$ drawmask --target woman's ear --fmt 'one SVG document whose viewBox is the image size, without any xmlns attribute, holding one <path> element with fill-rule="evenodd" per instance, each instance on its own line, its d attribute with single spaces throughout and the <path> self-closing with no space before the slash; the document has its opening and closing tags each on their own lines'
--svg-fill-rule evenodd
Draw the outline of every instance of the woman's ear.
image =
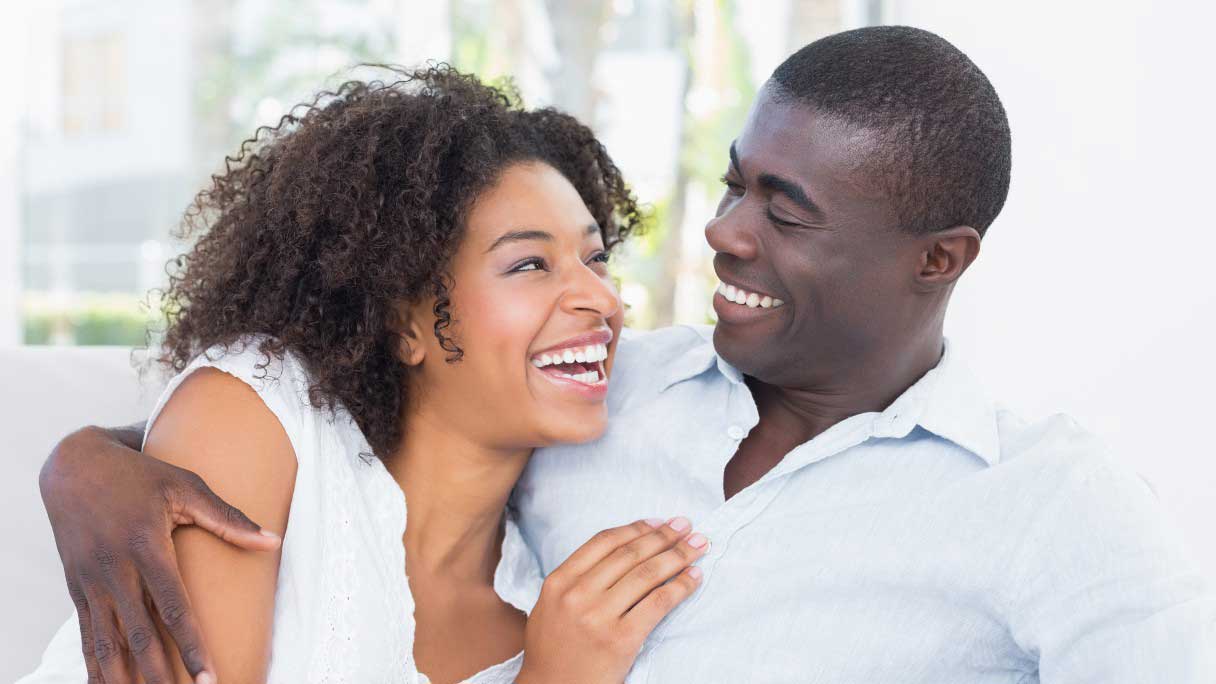
<svg viewBox="0 0 1216 684">
<path fill-rule="evenodd" d="M 419 366 L 425 358 L 427 346 L 425 340 L 426 328 L 423 324 L 422 308 L 416 305 L 407 304 L 403 303 L 397 307 L 398 322 L 398 356 L 401 361 L 408 366 Z"/>
</svg>

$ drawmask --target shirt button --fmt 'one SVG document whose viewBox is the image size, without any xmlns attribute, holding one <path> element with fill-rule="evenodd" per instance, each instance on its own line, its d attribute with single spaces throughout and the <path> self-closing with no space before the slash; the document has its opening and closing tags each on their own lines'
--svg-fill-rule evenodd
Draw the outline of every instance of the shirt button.
<svg viewBox="0 0 1216 684">
<path fill-rule="evenodd" d="M 732 425 L 727 428 L 727 434 L 730 439 L 735 440 L 740 440 L 744 438 L 745 432 L 742 428 L 736 425 Z"/>
</svg>

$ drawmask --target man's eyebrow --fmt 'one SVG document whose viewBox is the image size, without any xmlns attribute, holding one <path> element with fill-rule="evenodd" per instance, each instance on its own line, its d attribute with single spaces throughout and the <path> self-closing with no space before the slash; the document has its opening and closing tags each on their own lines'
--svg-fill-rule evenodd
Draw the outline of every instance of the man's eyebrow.
<svg viewBox="0 0 1216 684">
<path fill-rule="evenodd" d="M 731 167 L 740 175 L 742 175 L 742 171 L 738 159 L 736 148 L 736 141 L 732 141 L 729 148 L 729 154 Z"/>
<path fill-rule="evenodd" d="M 550 233 L 546 231 L 535 229 L 520 229 L 505 233 L 496 238 L 486 251 L 486 253 L 490 252 L 505 244 L 522 241 L 539 240 L 551 242 L 555 240 L 554 236 Z M 599 224 L 593 221 L 585 227 L 585 235 L 599 234 L 601 230 Z"/>
<path fill-rule="evenodd" d="M 761 174 L 758 179 L 760 186 L 770 191 L 782 194 L 816 218 L 820 219 L 824 216 L 823 212 L 810 198 L 798 184 L 790 180 L 771 174 Z"/>
</svg>

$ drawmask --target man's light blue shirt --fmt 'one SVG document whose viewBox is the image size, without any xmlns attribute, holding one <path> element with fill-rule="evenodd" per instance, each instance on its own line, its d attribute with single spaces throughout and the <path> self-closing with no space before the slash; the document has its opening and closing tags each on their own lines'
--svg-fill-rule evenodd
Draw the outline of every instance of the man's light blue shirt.
<svg viewBox="0 0 1216 684">
<path fill-rule="evenodd" d="M 609 390 L 609 430 L 595 443 L 538 450 L 513 497 L 526 538 L 547 574 L 597 531 L 639 519 L 685 515 L 711 540 L 701 588 L 653 631 L 628 678 L 629 684 L 822 682 L 835 684 L 1100 683 L 1214 684 L 1216 679 L 1216 603 L 1150 489 L 1070 419 L 1061 416 L 1027 424 L 994 406 L 948 345 L 941 362 L 883 412 L 853 416 L 791 451 L 772 471 L 728 501 L 723 496 L 723 469 L 759 416 L 742 375 L 714 353 L 709 328 L 675 327 L 621 341 Z"/>
</svg>

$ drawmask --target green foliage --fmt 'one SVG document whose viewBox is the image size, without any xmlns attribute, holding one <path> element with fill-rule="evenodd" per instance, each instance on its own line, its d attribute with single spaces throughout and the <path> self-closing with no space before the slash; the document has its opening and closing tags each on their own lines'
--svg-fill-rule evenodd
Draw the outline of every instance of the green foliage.
<svg viewBox="0 0 1216 684">
<path fill-rule="evenodd" d="M 24 343 L 36 345 L 54 344 L 138 346 L 145 343 L 149 320 L 147 310 L 133 294 L 92 294 L 76 296 L 69 300 L 61 302 L 45 295 L 30 293 L 24 297 L 22 309 L 24 324 Z"/>
<path fill-rule="evenodd" d="M 698 115 L 686 109 L 686 133 L 682 161 L 686 166 L 690 180 L 699 185 L 711 196 L 719 194 L 719 179 L 727 163 L 729 146 L 743 126 L 751 102 L 757 91 L 750 74 L 750 55 L 736 21 L 736 2 L 732 0 L 717 0 L 712 7 L 718 18 L 713 24 L 717 29 L 712 37 L 713 51 L 709 54 L 698 55 L 689 49 L 688 54 L 696 87 L 711 90 L 715 95 L 715 105 L 709 112 Z"/>
</svg>

